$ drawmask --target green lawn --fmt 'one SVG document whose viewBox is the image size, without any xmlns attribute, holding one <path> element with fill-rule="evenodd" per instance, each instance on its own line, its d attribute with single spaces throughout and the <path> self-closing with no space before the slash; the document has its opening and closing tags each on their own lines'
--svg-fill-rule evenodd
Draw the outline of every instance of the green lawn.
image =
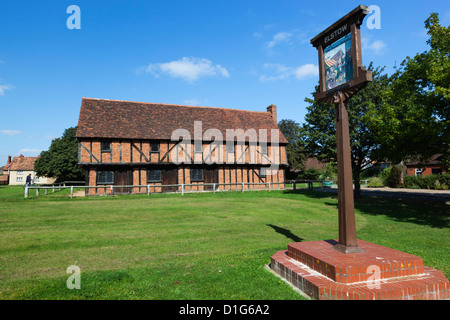
<svg viewBox="0 0 450 320">
<path fill-rule="evenodd" d="M 304 299 L 263 267 L 270 262 L 270 256 L 280 250 L 285 250 L 290 242 L 337 239 L 337 200 L 335 196 L 319 192 L 293 191 L 228 192 L 218 193 L 147 195 L 105 197 L 84 197 L 71 199 L 63 191 L 36 198 L 32 192 L 29 199 L 23 199 L 23 187 L 0 187 L 0 299 L 243 299 Z M 423 257 L 425 265 L 439 269 L 450 277 L 450 256 L 448 248 L 450 234 L 448 226 L 450 206 L 442 202 L 425 202 L 417 200 L 400 200 L 384 198 L 365 198 L 356 203 L 356 215 L 358 238 Z M 81 268 L 81 290 L 70 290 L 66 288 L 67 268 L 75 264 Z"/>
</svg>

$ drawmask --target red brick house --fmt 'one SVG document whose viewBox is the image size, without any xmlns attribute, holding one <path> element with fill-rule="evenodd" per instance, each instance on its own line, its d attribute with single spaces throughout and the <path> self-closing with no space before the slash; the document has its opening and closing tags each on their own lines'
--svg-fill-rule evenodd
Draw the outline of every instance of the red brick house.
<svg viewBox="0 0 450 320">
<path fill-rule="evenodd" d="M 441 165 L 441 161 L 442 155 L 438 154 L 433 156 L 432 156 L 430 160 L 425 163 L 421 163 L 416 161 L 413 161 L 405 163 L 407 169 L 406 171 L 407 175 L 414 176 L 422 176 L 424 177 L 433 174 L 440 174 L 448 172 L 445 167 Z"/>
<path fill-rule="evenodd" d="M 177 184 L 285 182 L 284 170 L 287 164 L 286 151 L 287 140 L 278 129 L 276 117 L 276 106 L 270 105 L 265 112 L 247 111 L 232 109 L 111 100 L 83 98 L 81 106 L 76 136 L 79 142 L 79 164 L 86 169 L 86 185 L 95 186 L 152 185 L 152 192 L 171 191 L 181 190 L 181 186 L 160 188 L 156 186 Z M 114 193 L 145 192 L 144 187 L 126 188 L 114 188 Z M 89 195 L 110 193 L 110 188 L 89 188 Z M 186 186 L 185 190 L 212 190 L 212 186 Z M 236 186 L 219 186 L 221 190 L 234 189 Z M 274 184 L 273 189 L 284 188 L 282 184 Z M 218 135 L 223 139 L 223 143 L 219 143 Z"/>
</svg>

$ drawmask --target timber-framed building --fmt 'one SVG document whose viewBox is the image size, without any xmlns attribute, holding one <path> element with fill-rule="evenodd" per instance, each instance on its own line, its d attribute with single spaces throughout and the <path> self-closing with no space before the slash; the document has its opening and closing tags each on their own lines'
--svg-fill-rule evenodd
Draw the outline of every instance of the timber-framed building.
<svg viewBox="0 0 450 320">
<path fill-rule="evenodd" d="M 152 186 L 154 192 L 180 191 L 181 186 L 163 187 L 158 186 L 189 184 L 195 185 L 186 186 L 185 191 L 197 191 L 212 190 L 212 185 L 200 186 L 204 184 L 227 184 L 272 182 L 274 190 L 284 188 L 280 182 L 285 182 L 285 168 L 287 164 L 286 149 L 287 141 L 277 127 L 276 106 L 270 105 L 264 112 L 210 107 L 203 107 L 87 98 L 83 98 L 81 106 L 76 136 L 79 142 L 78 154 L 79 164 L 85 168 L 86 186 Z M 143 193 L 142 187 L 127 188 L 115 187 L 113 193 Z M 86 188 L 89 195 L 110 193 L 110 188 Z M 232 185 L 217 185 L 220 190 L 234 189 Z M 252 185 L 256 189 L 263 187 L 259 185 Z"/>
</svg>

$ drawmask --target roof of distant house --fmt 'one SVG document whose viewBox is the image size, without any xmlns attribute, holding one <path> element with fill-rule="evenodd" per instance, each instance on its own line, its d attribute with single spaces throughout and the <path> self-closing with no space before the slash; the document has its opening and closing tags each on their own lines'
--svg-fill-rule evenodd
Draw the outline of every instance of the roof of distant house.
<svg viewBox="0 0 450 320">
<path fill-rule="evenodd" d="M 202 134 L 209 129 L 218 129 L 226 140 L 226 129 L 241 129 L 245 132 L 250 129 L 254 129 L 259 136 L 259 129 L 267 129 L 267 142 L 271 142 L 271 129 L 278 129 L 277 125 L 270 112 L 249 111 L 211 107 L 204 107 L 170 104 L 135 102 L 129 101 L 83 98 L 82 101 L 76 136 L 80 138 L 99 138 L 171 140 L 172 132 L 179 128 L 188 130 L 194 140 L 194 121 L 202 121 Z M 288 142 L 279 130 L 279 144 Z"/>
<path fill-rule="evenodd" d="M 435 154 L 437 155 L 433 155 L 428 161 L 423 162 L 417 161 L 413 161 L 415 160 L 406 163 L 406 166 L 410 166 L 429 165 L 440 165 L 442 161 L 442 154 Z"/>
<path fill-rule="evenodd" d="M 21 154 L 20 156 L 16 157 L 15 156 L 9 165 L 9 170 L 12 171 L 34 171 L 34 165 L 35 161 L 40 157 L 26 157 Z"/>
</svg>

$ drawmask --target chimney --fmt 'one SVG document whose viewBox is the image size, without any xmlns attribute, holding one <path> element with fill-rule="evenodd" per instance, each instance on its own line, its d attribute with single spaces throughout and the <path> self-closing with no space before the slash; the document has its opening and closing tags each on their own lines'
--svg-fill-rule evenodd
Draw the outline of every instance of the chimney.
<svg viewBox="0 0 450 320">
<path fill-rule="evenodd" d="M 10 164 L 11 162 L 11 156 L 9 155 L 8 157 L 7 164 Z"/>
<path fill-rule="evenodd" d="M 276 124 L 277 122 L 277 106 L 272 104 L 271 105 L 267 107 L 267 112 L 269 112 L 270 113 L 272 117 Z"/>
</svg>

